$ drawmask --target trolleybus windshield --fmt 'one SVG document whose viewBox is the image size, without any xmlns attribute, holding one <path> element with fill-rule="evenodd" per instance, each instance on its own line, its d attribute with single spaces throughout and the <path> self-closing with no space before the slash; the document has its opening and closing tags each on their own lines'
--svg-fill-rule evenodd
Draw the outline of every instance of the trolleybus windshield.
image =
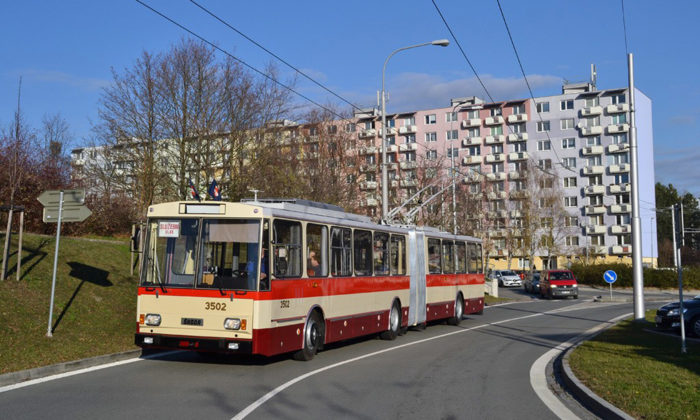
<svg viewBox="0 0 700 420">
<path fill-rule="evenodd" d="M 260 220 L 222 219 L 151 219 L 149 222 L 147 244 L 144 252 L 145 268 L 142 274 L 142 286 L 151 286 L 212 288 L 242 290 L 257 290 L 258 278 L 267 278 L 266 255 L 261 259 L 259 244 L 260 240 Z"/>
</svg>

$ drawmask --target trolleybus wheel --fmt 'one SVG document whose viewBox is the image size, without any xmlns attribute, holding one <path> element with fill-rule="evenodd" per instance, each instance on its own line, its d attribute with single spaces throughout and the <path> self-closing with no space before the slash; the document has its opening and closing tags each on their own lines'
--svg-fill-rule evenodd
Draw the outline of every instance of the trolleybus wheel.
<svg viewBox="0 0 700 420">
<path fill-rule="evenodd" d="M 401 327 L 401 311 L 398 304 L 395 300 L 391 308 L 389 316 L 389 329 L 381 333 L 380 337 L 385 340 L 394 340 L 399 334 Z"/>
<path fill-rule="evenodd" d="M 315 355 L 323 343 L 324 331 L 322 320 L 318 312 L 314 311 L 310 315 L 307 320 L 304 330 L 303 348 L 295 353 L 293 356 L 295 360 L 306 361 L 311 360 Z"/>
<path fill-rule="evenodd" d="M 463 315 L 464 307 L 464 302 L 461 293 L 459 293 L 455 302 L 454 317 L 448 318 L 447 323 L 450 325 L 459 325 L 461 321 Z"/>
</svg>

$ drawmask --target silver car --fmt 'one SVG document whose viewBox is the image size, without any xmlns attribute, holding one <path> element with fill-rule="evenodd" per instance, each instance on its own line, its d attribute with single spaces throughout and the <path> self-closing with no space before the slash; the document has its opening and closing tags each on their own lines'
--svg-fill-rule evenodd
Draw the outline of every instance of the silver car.
<svg viewBox="0 0 700 420">
<path fill-rule="evenodd" d="M 517 274 L 511 270 L 496 270 L 492 272 L 490 278 L 498 280 L 499 287 L 522 286 L 522 281 L 518 274 Z"/>
</svg>

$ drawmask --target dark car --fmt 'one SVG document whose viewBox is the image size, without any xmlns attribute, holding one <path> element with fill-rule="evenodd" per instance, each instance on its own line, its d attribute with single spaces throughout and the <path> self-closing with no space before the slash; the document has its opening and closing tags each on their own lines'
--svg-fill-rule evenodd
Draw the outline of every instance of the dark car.
<svg viewBox="0 0 700 420">
<path fill-rule="evenodd" d="M 528 275 L 523 284 L 525 291 L 529 293 L 539 293 L 540 272 L 537 271 L 532 273 L 532 275 Z"/>
<path fill-rule="evenodd" d="M 539 286 L 540 295 L 549 299 L 556 297 L 573 297 L 574 299 L 578 299 L 578 285 L 575 277 L 570 270 L 547 270 L 541 272 Z"/>
<path fill-rule="evenodd" d="M 692 299 L 683 301 L 683 314 L 686 333 L 700 337 L 700 294 Z M 659 308 L 656 313 L 655 321 L 657 328 L 664 329 L 680 329 L 680 306 L 679 302 L 673 302 Z"/>
</svg>

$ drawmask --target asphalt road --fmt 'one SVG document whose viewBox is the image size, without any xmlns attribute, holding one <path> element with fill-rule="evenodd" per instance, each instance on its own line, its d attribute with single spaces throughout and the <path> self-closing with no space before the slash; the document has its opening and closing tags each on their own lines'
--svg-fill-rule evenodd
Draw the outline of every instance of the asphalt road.
<svg viewBox="0 0 700 420">
<path fill-rule="evenodd" d="M 538 358 L 559 344 L 617 316 L 634 311 L 631 304 L 592 302 L 597 291 L 584 291 L 578 300 L 541 300 L 522 295 L 524 301 L 486 308 L 483 315 L 468 316 L 458 327 L 443 324 L 433 325 L 422 331 L 411 331 L 391 343 L 373 337 L 327 348 L 309 362 L 299 362 L 286 358 L 262 359 L 252 358 L 204 359 L 192 353 L 176 352 L 168 356 L 146 359 L 15 389 L 0 393 L 0 419 L 144 418 L 157 419 L 195 418 L 222 419 L 246 416 L 251 419 L 347 418 L 358 419 L 434 419 L 469 418 L 492 419 L 525 418 L 553 419 L 558 417 L 538 397 L 530 382 L 530 368 Z M 580 417 L 589 417 L 578 407 L 570 407 Z"/>
</svg>

